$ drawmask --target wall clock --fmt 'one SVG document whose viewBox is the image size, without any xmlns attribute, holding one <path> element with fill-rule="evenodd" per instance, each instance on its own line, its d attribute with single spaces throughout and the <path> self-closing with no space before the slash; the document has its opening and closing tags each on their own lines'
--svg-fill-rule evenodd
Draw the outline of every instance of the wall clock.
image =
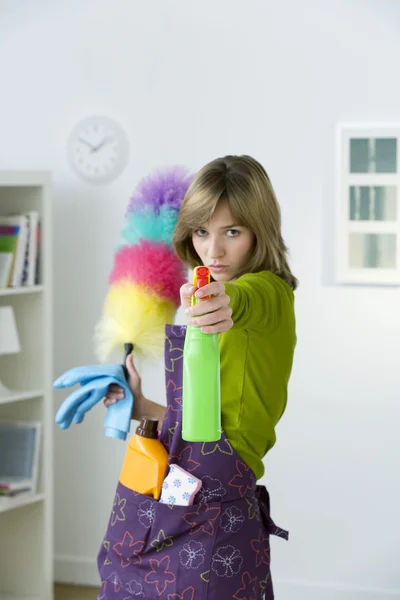
<svg viewBox="0 0 400 600">
<path fill-rule="evenodd" d="M 105 116 L 89 116 L 78 122 L 72 131 L 68 141 L 68 154 L 70 163 L 75 173 L 87 182 L 98 184 L 110 183 L 119 176 L 127 165 L 129 154 L 129 144 L 127 136 L 122 127 L 114 120 Z"/>
</svg>

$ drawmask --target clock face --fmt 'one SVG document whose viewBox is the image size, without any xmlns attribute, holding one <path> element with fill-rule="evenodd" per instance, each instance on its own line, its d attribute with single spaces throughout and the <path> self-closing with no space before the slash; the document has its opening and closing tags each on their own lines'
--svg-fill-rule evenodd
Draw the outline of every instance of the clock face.
<svg viewBox="0 0 400 600">
<path fill-rule="evenodd" d="M 119 176 L 128 162 L 129 148 L 127 136 L 118 123 L 108 117 L 94 116 L 80 121 L 72 131 L 68 144 L 68 150 L 71 166 L 78 175 L 87 181 L 93 183 L 109 183 Z"/>
</svg>

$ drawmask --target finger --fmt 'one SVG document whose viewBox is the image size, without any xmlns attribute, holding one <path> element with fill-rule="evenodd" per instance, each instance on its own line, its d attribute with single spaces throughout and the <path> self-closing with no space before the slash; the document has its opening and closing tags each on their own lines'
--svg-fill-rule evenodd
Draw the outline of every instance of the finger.
<svg viewBox="0 0 400 600">
<path fill-rule="evenodd" d="M 86 393 L 80 394 L 79 399 L 79 403 L 74 402 L 72 405 L 68 403 L 69 396 L 60 408 L 56 416 L 56 421 L 59 425 L 61 429 L 66 429 L 70 426 L 73 421 L 78 406 L 80 402 L 84 401 L 90 397 L 90 389 Z"/>
<path fill-rule="evenodd" d="M 116 394 L 123 392 L 123 388 L 120 386 L 116 384 L 111 384 L 108 391 L 114 393 L 118 393 Z"/>
<path fill-rule="evenodd" d="M 83 422 L 84 418 L 84 414 L 76 413 L 73 418 L 73 423 L 76 424 L 81 424 Z"/>
<path fill-rule="evenodd" d="M 117 403 L 120 399 L 115 398 L 111 397 L 105 397 L 104 402 L 105 405 L 113 404 Z"/>
<path fill-rule="evenodd" d="M 230 318 L 231 316 L 231 310 L 229 308 L 221 309 L 215 312 L 204 314 L 200 316 L 188 319 L 189 324 L 194 326 L 201 327 L 205 326 L 214 325 Z"/>
<path fill-rule="evenodd" d="M 191 284 L 187 283 L 180 287 L 180 294 L 181 304 L 184 309 L 188 308 L 191 304 L 191 300 L 196 290 L 196 287 Z"/>
<path fill-rule="evenodd" d="M 214 325 L 209 326 L 205 326 L 201 328 L 201 331 L 206 334 L 216 334 L 225 332 L 229 330 L 233 327 L 233 322 L 230 318 L 226 320 L 221 322 Z"/>
<path fill-rule="evenodd" d="M 131 354 L 127 356 L 126 363 L 126 367 L 128 371 L 129 376 L 140 380 L 140 376 L 135 366 L 133 359 L 133 355 Z"/>
<path fill-rule="evenodd" d="M 123 397 L 124 393 L 122 389 L 121 392 L 116 392 L 106 391 L 108 392 L 104 395 L 107 397 L 111 399 L 115 398 L 117 399 Z"/>
<path fill-rule="evenodd" d="M 74 413 L 75 414 L 77 406 L 89 396 L 90 392 L 90 388 L 79 388 L 70 394 L 63 402 L 56 413 L 55 420 L 58 425 L 64 422 L 68 422 L 67 428 L 72 421 Z"/>
<path fill-rule="evenodd" d="M 188 298 L 189 298 L 193 295 L 197 288 L 192 284 L 190 283 L 186 283 L 182 285 L 180 289 L 180 293 L 181 297 Z"/>
<path fill-rule="evenodd" d="M 78 423 L 82 421 L 85 414 L 90 410 L 99 402 L 100 402 L 103 397 L 103 390 L 100 388 L 93 390 L 89 397 L 78 406 L 76 412 L 74 419 L 74 423 Z"/>
<path fill-rule="evenodd" d="M 209 313 L 215 312 L 222 309 L 227 309 L 229 304 L 229 296 L 226 301 L 223 296 L 218 296 L 220 297 L 215 297 L 208 300 L 203 301 L 185 310 L 185 314 L 192 316 L 197 316 Z"/>
<path fill-rule="evenodd" d="M 56 388 L 60 388 L 71 387 L 77 384 L 84 385 L 95 378 L 109 375 L 110 365 L 91 365 L 87 366 L 77 367 L 69 370 L 62 374 L 52 385 Z"/>
<path fill-rule="evenodd" d="M 100 401 L 102 397 L 104 397 L 107 390 L 112 381 L 112 377 L 98 378 L 91 381 L 83 387 L 79 388 L 70 394 L 64 401 L 58 410 L 55 417 L 56 423 L 60 425 L 60 427 L 65 428 L 69 427 L 75 414 L 79 407 L 79 405 L 87 400 L 95 390 L 101 389 L 102 393 L 98 400 Z"/>
<path fill-rule="evenodd" d="M 114 404 L 118 401 L 116 399 L 112 399 L 106 398 L 103 400 L 103 402 L 106 407 L 112 404 Z"/>
<path fill-rule="evenodd" d="M 114 400 L 117 401 L 123 398 L 124 397 L 124 393 L 118 394 L 111 393 L 107 393 L 105 397 L 110 400 Z"/>
<path fill-rule="evenodd" d="M 117 386 L 113 387 L 111 384 L 110 386 L 105 395 L 105 396 L 116 397 L 117 397 L 124 394 L 124 388 L 120 387 L 122 386 Z"/>
<path fill-rule="evenodd" d="M 222 283 L 218 282 L 211 282 L 205 286 L 198 289 L 195 293 L 196 298 L 200 298 L 208 296 L 217 296 L 225 294 L 225 287 Z"/>
</svg>

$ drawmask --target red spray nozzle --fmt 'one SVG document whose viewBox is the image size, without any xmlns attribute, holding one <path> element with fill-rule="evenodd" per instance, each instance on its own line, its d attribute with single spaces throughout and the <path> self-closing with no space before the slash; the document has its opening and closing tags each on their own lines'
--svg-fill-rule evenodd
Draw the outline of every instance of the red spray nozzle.
<svg viewBox="0 0 400 600">
<path fill-rule="evenodd" d="M 210 271 L 208 267 L 203 266 L 199 266 L 194 269 L 193 280 L 193 285 L 198 289 L 210 283 Z M 208 296 L 201 299 L 204 300 L 208 300 Z M 193 300 L 194 302 L 194 297 Z"/>
<path fill-rule="evenodd" d="M 195 285 L 199 288 L 203 287 L 209 283 L 210 281 L 210 272 L 208 268 L 208 267 L 201 266 L 196 268 L 196 274 L 195 272 L 196 281 Z"/>
</svg>

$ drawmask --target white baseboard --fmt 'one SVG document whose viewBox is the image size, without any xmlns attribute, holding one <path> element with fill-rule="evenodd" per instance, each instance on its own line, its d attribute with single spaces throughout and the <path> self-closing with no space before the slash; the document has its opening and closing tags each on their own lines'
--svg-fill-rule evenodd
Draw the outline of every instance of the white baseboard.
<svg viewBox="0 0 400 600">
<path fill-rule="evenodd" d="M 282 580 L 274 578 L 274 587 L 276 600 L 395 600 L 400 600 L 400 590 L 378 589 L 373 589 L 337 584 L 328 584 L 320 582 L 294 581 Z M 55 556 L 54 567 L 55 582 L 74 584 L 100 588 L 100 580 L 96 560 L 83 557 L 75 557 L 63 555 Z"/>
<path fill-rule="evenodd" d="M 336 584 L 328 584 L 320 582 L 295 581 L 281 580 L 275 578 L 273 581 L 276 600 L 392 600 L 396 599 L 400 600 L 400 590 L 379 589 L 363 588 L 355 586 Z"/>
<path fill-rule="evenodd" d="M 76 557 L 65 555 L 59 555 L 55 557 L 54 564 L 54 577 L 56 582 L 96 587 L 100 588 L 101 583 L 97 567 L 96 559 L 89 559 L 85 557 Z"/>
</svg>

